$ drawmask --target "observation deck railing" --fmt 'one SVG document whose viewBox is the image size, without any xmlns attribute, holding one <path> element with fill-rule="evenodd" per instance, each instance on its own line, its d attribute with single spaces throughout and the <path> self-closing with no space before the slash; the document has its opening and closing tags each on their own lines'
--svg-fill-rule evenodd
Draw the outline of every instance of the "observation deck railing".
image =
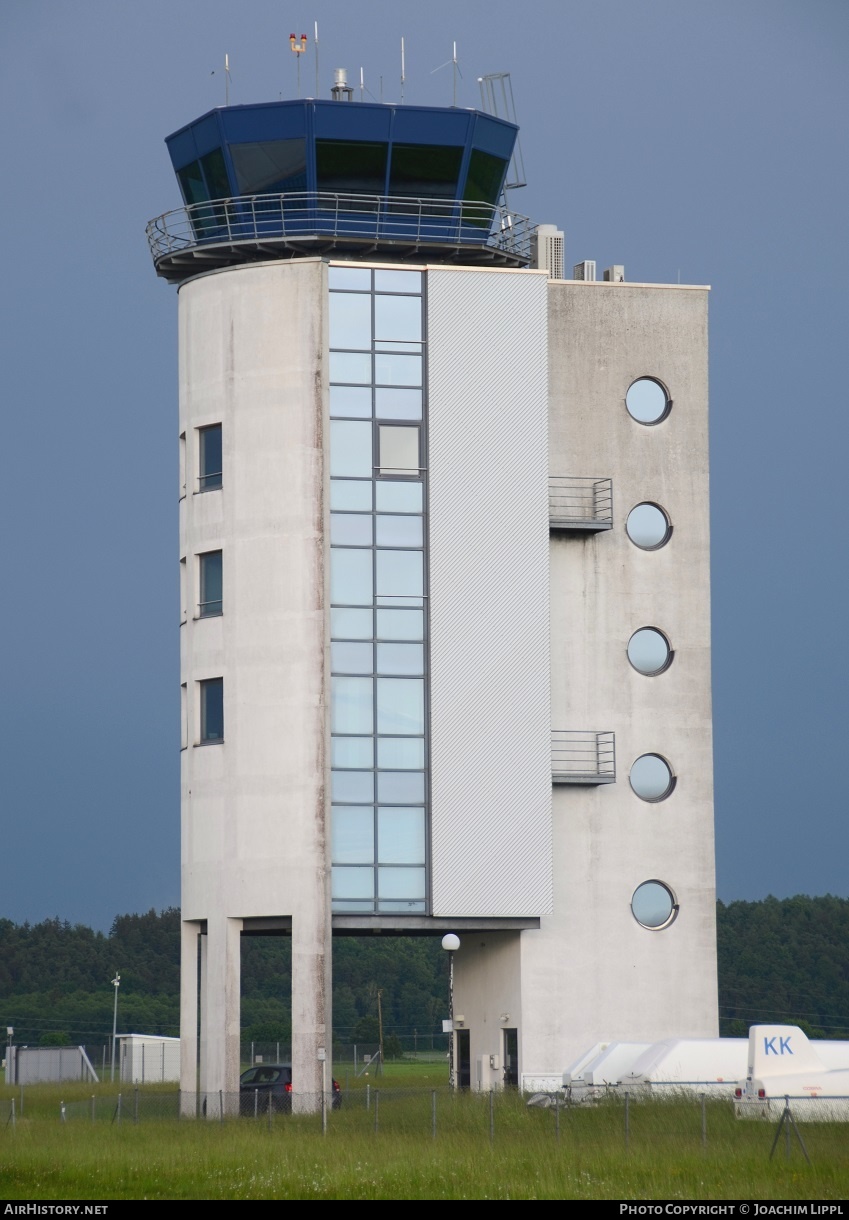
<svg viewBox="0 0 849 1220">
<path fill-rule="evenodd" d="M 552 730 L 552 782 L 556 784 L 578 784 L 591 785 L 615 782 L 615 746 L 614 733 L 605 731 L 564 731 Z"/>
<path fill-rule="evenodd" d="M 567 476 L 549 476 L 549 519 L 551 529 L 564 530 L 599 531 L 611 529 L 613 524 L 612 483 L 610 478 L 575 477 Z"/>
<path fill-rule="evenodd" d="M 530 261 L 531 220 L 501 205 L 462 200 L 321 192 L 302 192 L 246 196 L 213 200 L 172 210 L 149 222 L 145 231 L 158 274 L 175 281 L 206 268 L 271 258 L 288 258 L 333 250 L 365 256 L 381 248 L 396 256 L 451 258 L 455 261 L 523 266 Z"/>
</svg>

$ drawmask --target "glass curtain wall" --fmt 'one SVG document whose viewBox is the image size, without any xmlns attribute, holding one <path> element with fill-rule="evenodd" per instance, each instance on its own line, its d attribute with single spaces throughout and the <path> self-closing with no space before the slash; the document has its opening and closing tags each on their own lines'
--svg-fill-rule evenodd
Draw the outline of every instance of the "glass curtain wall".
<svg viewBox="0 0 849 1220">
<path fill-rule="evenodd" d="M 425 536 L 425 457 L 423 272 L 362 267 L 353 265 L 329 268 L 330 368 L 332 792 L 333 910 L 340 912 L 425 912 L 427 908 L 427 634 Z"/>
</svg>

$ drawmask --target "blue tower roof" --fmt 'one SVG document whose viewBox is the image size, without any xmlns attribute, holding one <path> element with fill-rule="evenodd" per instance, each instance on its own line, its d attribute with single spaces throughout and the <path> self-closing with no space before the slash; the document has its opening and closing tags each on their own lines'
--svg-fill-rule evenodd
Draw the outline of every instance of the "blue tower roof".
<svg viewBox="0 0 849 1220">
<path fill-rule="evenodd" d="M 331 252 L 343 257 L 384 257 L 399 261 L 434 261 L 527 263 L 529 231 L 524 218 L 508 212 L 499 202 L 518 131 L 516 125 L 474 110 L 316 100 L 297 100 L 214 109 L 165 139 L 186 206 L 149 223 L 148 236 L 158 273 L 175 282 L 210 266 Z"/>
</svg>

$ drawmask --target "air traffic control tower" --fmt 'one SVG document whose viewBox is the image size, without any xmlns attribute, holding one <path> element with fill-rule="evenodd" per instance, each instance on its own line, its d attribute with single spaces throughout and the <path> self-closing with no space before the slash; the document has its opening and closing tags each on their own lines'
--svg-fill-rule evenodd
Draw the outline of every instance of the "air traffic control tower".
<svg viewBox="0 0 849 1220">
<path fill-rule="evenodd" d="M 453 1049 L 457 1083 L 478 1089 L 551 1080 L 595 1040 L 716 1035 L 707 482 L 707 289 L 624 282 L 623 275 L 565 280 L 526 221 L 500 203 L 517 127 L 477 110 L 358 103 L 339 85 L 334 98 L 217 108 L 166 139 L 185 205 L 151 222 L 147 230 L 157 273 L 179 287 L 182 778 L 182 1090 L 212 1113 L 238 1091 L 241 936 L 292 936 L 292 1064 L 296 1105 L 312 1109 L 322 1089 L 322 1058 L 331 1048 L 331 943 L 334 934 L 456 935 Z"/>
</svg>

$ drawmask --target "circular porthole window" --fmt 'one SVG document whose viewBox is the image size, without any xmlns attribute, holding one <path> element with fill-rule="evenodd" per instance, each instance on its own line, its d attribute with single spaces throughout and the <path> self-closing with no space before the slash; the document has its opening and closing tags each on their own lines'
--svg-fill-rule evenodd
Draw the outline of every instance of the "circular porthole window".
<svg viewBox="0 0 849 1220">
<path fill-rule="evenodd" d="M 644 754 L 636 759 L 632 765 L 629 777 L 630 786 L 637 796 L 648 802 L 659 802 L 669 796 L 675 785 L 675 778 L 669 765 L 659 754 Z"/>
<path fill-rule="evenodd" d="M 672 526 L 665 512 L 656 504 L 649 502 L 637 504 L 630 512 L 626 522 L 626 531 L 630 540 L 641 549 L 652 550 L 661 548 L 668 540 L 672 532 Z"/>
<path fill-rule="evenodd" d="M 666 636 L 656 628 L 644 627 L 635 632 L 630 639 L 627 648 L 627 653 L 630 663 L 639 673 L 649 676 L 660 674 L 671 664 L 673 652 Z"/>
<path fill-rule="evenodd" d="M 657 880 L 650 880 L 639 885 L 632 895 L 631 908 L 634 918 L 642 927 L 652 930 L 658 930 L 669 926 L 677 915 L 679 907 L 674 895 L 669 887 Z"/>
<path fill-rule="evenodd" d="M 632 383 L 627 392 L 625 402 L 629 415 L 637 422 L 648 425 L 659 423 L 667 416 L 671 407 L 671 401 L 664 387 L 656 379 L 643 377 Z"/>
</svg>

